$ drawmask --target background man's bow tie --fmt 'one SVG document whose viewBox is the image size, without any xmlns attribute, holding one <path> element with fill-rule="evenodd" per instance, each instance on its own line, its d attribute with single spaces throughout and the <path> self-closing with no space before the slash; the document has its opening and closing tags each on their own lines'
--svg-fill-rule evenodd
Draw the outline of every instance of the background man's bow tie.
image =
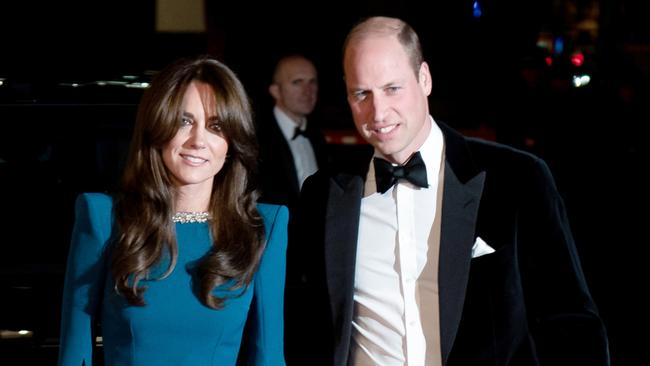
<svg viewBox="0 0 650 366">
<path fill-rule="evenodd" d="M 294 140 L 298 137 L 302 135 L 303 137 L 308 138 L 306 130 L 302 130 L 300 127 L 296 127 L 295 130 L 294 134 L 292 138 L 292 140 Z"/>
</svg>

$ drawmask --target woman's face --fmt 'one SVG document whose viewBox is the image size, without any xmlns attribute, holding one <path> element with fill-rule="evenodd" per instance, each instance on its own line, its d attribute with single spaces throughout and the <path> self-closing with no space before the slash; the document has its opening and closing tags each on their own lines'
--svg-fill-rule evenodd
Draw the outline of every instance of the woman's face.
<svg viewBox="0 0 650 366">
<path fill-rule="evenodd" d="M 183 110 L 182 117 L 178 122 L 180 127 L 176 134 L 164 147 L 162 153 L 164 164 L 171 173 L 176 187 L 194 186 L 196 188 L 211 190 L 214 178 L 224 165 L 228 149 L 228 143 L 221 130 L 216 114 L 216 99 L 213 90 L 208 84 L 194 80 L 188 87 L 184 95 L 182 106 Z"/>
</svg>

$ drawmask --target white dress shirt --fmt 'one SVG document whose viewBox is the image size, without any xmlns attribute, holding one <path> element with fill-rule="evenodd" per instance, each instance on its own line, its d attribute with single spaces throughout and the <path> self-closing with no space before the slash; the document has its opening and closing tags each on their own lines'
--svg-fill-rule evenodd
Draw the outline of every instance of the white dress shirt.
<svg viewBox="0 0 650 366">
<path fill-rule="evenodd" d="M 432 128 L 420 151 L 427 170 L 428 188 L 420 188 L 402 180 L 383 194 L 377 192 L 373 165 L 371 161 L 361 206 L 354 289 L 354 308 L 351 353 L 351 364 L 358 366 L 389 366 L 400 365 L 419 366 L 440 364 L 439 338 L 437 271 L 429 268 L 437 268 L 438 253 L 429 250 L 431 240 L 435 240 L 433 226 L 436 212 L 439 178 L 443 153 L 443 134 L 431 117 Z M 382 156 L 376 151 L 375 156 Z"/>
<path fill-rule="evenodd" d="M 295 128 L 299 125 L 276 106 L 273 111 L 276 120 L 290 148 L 296 170 L 299 188 L 301 188 L 305 179 L 316 172 L 318 168 L 313 148 L 308 138 L 302 135 L 298 136 L 296 139 L 292 139 L 294 135 Z M 305 131 L 307 124 L 306 119 L 300 124 L 301 130 Z"/>
</svg>

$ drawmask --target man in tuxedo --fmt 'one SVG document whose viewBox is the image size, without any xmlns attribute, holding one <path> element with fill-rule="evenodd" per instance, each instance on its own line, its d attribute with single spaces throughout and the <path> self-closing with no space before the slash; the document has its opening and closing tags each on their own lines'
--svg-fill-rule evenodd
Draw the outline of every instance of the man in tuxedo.
<svg viewBox="0 0 650 366">
<path fill-rule="evenodd" d="M 302 55 L 294 54 L 280 58 L 276 65 L 269 91 L 275 102 L 272 114 L 257 120 L 258 138 L 260 146 L 260 177 L 262 201 L 277 204 L 287 205 L 290 209 L 295 206 L 304 180 L 326 164 L 327 156 L 325 140 L 317 125 L 306 119 L 314 109 L 317 101 L 318 89 L 317 71 L 313 63 Z"/>
<path fill-rule="evenodd" d="M 317 101 L 318 87 L 317 70 L 310 60 L 298 53 L 281 57 L 276 65 L 269 91 L 275 102 L 274 110 L 264 118 L 257 119 L 257 132 L 260 149 L 260 180 L 261 194 L 260 201 L 288 206 L 290 211 L 289 227 L 294 235 L 300 228 L 295 227 L 296 207 L 301 187 L 306 178 L 327 164 L 328 156 L 326 142 L 317 125 L 307 118 L 313 111 Z M 308 295 L 309 287 L 304 272 L 305 258 L 301 247 L 289 244 L 287 251 L 287 267 L 285 291 L 285 343 L 295 347 L 286 347 L 285 356 L 288 364 L 298 364 L 295 360 L 300 357 L 304 348 L 300 344 L 307 340 L 301 326 L 307 322 L 310 315 L 309 310 L 301 306 L 300 300 Z"/>
<path fill-rule="evenodd" d="M 463 365 L 609 365 L 607 334 L 588 291 L 561 198 L 546 164 L 537 157 L 500 144 L 465 137 L 436 120 L 429 114 L 428 99 L 432 86 L 430 70 L 423 58 L 419 38 L 409 25 L 396 18 L 371 17 L 354 26 L 345 41 L 343 63 L 349 105 L 358 131 L 375 150 L 357 174 L 321 170 L 304 183 L 299 210 L 300 235 L 292 245 L 311 246 L 308 276 L 315 286 L 314 301 L 303 301 L 313 312 L 309 326 L 314 336 L 324 337 L 310 346 L 311 364 L 344 365 Z"/>
</svg>

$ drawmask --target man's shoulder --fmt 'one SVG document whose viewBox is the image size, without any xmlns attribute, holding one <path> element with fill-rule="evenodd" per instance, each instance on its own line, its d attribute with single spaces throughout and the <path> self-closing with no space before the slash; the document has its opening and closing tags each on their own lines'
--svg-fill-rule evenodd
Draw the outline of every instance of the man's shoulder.
<svg viewBox="0 0 650 366">
<path fill-rule="evenodd" d="M 534 157 L 534 155 L 530 153 L 515 147 L 499 142 L 491 140 L 484 139 L 478 137 L 466 136 L 465 139 L 470 147 L 478 149 L 485 149 L 500 153 L 518 155 L 522 154 L 530 157 Z"/>
<path fill-rule="evenodd" d="M 465 146 L 471 157 L 477 164 L 497 165 L 501 163 L 505 164 L 520 163 L 524 164 L 537 163 L 542 161 L 540 158 L 533 154 L 502 143 L 477 137 L 467 136 L 443 122 L 436 120 L 436 122 L 442 130 L 445 137 L 445 143 L 450 145 L 453 148 L 447 153 L 458 154 L 463 154 L 464 148 L 461 146 Z"/>
<path fill-rule="evenodd" d="M 496 142 L 470 137 L 466 138 L 468 149 L 470 150 L 473 162 L 479 171 L 485 171 L 490 179 L 495 179 L 502 182 L 509 181 L 513 184 L 518 185 L 527 185 L 532 182 L 553 182 L 552 173 L 547 163 L 541 158 L 529 152 L 518 149 L 514 147 Z"/>
<path fill-rule="evenodd" d="M 307 178 L 302 187 L 302 195 L 311 194 L 315 192 L 320 192 L 317 194 L 322 194 L 329 191 L 333 185 L 344 190 L 352 184 L 363 183 L 367 170 L 354 172 L 329 167 L 319 169 L 317 172 Z"/>
<path fill-rule="evenodd" d="M 261 146 L 260 147 L 274 149 L 276 144 L 284 140 L 284 137 L 272 111 L 255 115 L 254 121 L 257 139 Z"/>
<path fill-rule="evenodd" d="M 274 114 L 272 110 L 265 110 L 261 111 L 256 111 L 254 117 L 254 123 L 257 128 L 269 128 L 277 125 L 277 121 Z"/>
</svg>

